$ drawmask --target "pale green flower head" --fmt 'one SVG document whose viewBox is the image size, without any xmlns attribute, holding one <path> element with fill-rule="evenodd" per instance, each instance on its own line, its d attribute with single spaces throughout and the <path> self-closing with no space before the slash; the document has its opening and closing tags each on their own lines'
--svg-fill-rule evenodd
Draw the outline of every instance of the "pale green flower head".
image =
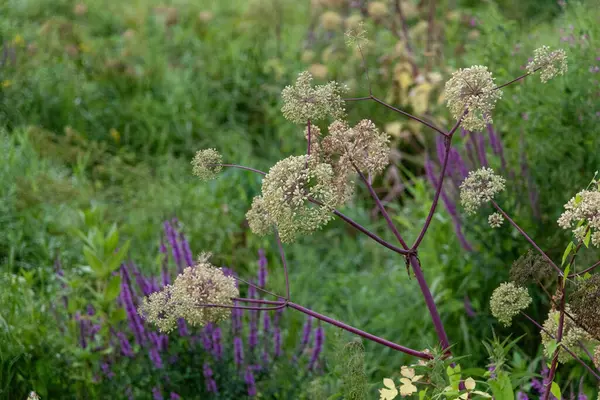
<svg viewBox="0 0 600 400">
<path fill-rule="evenodd" d="M 341 200 L 335 187 L 335 176 L 331 165 L 323 163 L 313 162 L 309 156 L 291 156 L 275 164 L 264 178 L 262 186 L 262 204 L 260 204 L 268 218 L 275 223 L 281 238 L 282 242 L 291 242 L 301 235 L 307 235 L 328 223 L 333 217 L 332 211 L 335 206 L 339 205 Z M 313 204 L 309 199 L 320 201 L 322 205 Z"/>
<path fill-rule="evenodd" d="M 356 26 L 348 29 L 345 33 L 345 41 L 347 46 L 351 47 L 358 46 L 360 47 L 364 45 L 368 42 L 366 35 L 367 32 L 364 27 L 364 24 L 361 20 Z"/>
<path fill-rule="evenodd" d="M 579 327 L 567 316 L 565 315 L 563 327 L 563 336 L 561 342 L 563 344 L 579 357 L 583 357 L 585 354 L 579 346 L 579 342 L 584 342 L 590 340 L 590 336 L 583 329 Z M 543 325 L 544 329 L 551 333 L 555 336 L 558 330 L 560 314 L 559 310 L 550 310 L 548 318 Z M 542 343 L 544 347 L 544 354 L 549 359 L 553 357 L 554 345 L 557 342 L 542 330 L 541 333 Z M 561 346 L 558 355 L 558 361 L 561 363 L 566 363 L 575 359 Z M 572 312 L 570 306 L 567 304 L 564 310 L 577 321 L 577 315 Z"/>
<path fill-rule="evenodd" d="M 502 214 L 496 212 L 488 216 L 488 224 L 489 224 L 491 228 L 497 228 L 501 227 L 504 221 L 504 216 L 503 218 Z"/>
<path fill-rule="evenodd" d="M 388 166 L 390 150 L 389 143 L 389 137 L 386 132 L 379 131 L 372 121 L 364 119 L 351 128 L 346 123 L 339 121 L 335 121 L 329 128 L 329 134 L 323 139 L 323 149 L 327 157 L 336 165 L 339 170 L 354 172 L 353 163 L 362 173 L 375 175 L 381 172 Z"/>
<path fill-rule="evenodd" d="M 271 219 L 264 205 L 264 199 L 260 196 L 256 196 L 253 200 L 251 207 L 246 214 L 246 219 L 248 220 L 249 226 L 252 232 L 260 236 L 264 236 L 270 233 L 272 233 L 275 222 Z"/>
<path fill-rule="evenodd" d="M 175 280 L 173 284 L 165 286 L 161 291 L 153 293 L 144 299 L 139 309 L 139 314 L 149 322 L 155 324 L 160 331 L 169 332 L 175 328 L 179 318 L 183 318 L 192 326 L 203 326 L 209 323 L 217 323 L 228 318 L 230 314 L 230 309 L 218 307 L 202 307 L 203 304 L 233 305 L 232 298 L 240 296 L 233 277 L 225 275 L 222 270 L 209 263 L 206 254 L 202 254 L 195 266 L 186 268 Z"/>
<path fill-rule="evenodd" d="M 564 229 L 571 229 L 577 240 L 582 241 L 586 240 L 586 234 L 590 235 L 591 242 L 593 246 L 600 247 L 600 191 L 596 188 L 592 188 L 596 190 L 585 190 L 581 191 L 574 197 L 567 202 L 564 206 L 565 210 L 558 220 L 558 225 Z M 578 226 L 582 222 L 584 223 Z"/>
<path fill-rule="evenodd" d="M 551 51 L 549 46 L 542 46 L 534 51 L 534 59 L 526 66 L 528 73 L 532 74 L 539 68 L 541 82 L 545 83 L 551 79 L 558 75 L 562 75 L 567 72 L 568 68 L 567 63 L 567 57 L 565 51 L 562 49 Z"/>
<path fill-rule="evenodd" d="M 595 348 L 593 358 L 594 366 L 595 364 L 596 368 L 600 369 L 600 344 L 598 345 L 596 345 Z"/>
<path fill-rule="evenodd" d="M 465 69 L 460 69 L 452 74 L 451 79 L 446 82 L 444 94 L 447 101 L 447 105 L 454 118 L 458 120 L 462 117 L 462 125 L 465 129 L 472 130 L 479 130 L 485 128 L 486 124 L 492 123 L 491 113 L 494 108 L 496 103 L 502 96 L 501 90 L 496 89 L 492 75 L 485 66 L 475 66 Z M 467 114 L 463 117 L 466 110 Z"/>
<path fill-rule="evenodd" d="M 312 75 L 307 71 L 300 73 L 294 86 L 286 86 L 282 92 L 282 97 L 284 104 L 281 110 L 285 118 L 292 122 L 302 124 L 306 124 L 308 120 L 315 121 L 324 119 L 328 117 L 335 119 L 339 119 L 345 116 L 344 102 L 341 95 L 348 90 L 345 86 L 339 84 L 333 81 L 323 85 L 312 86 Z"/>
<path fill-rule="evenodd" d="M 505 282 L 495 289 L 490 300 L 490 304 L 492 315 L 500 321 L 504 325 L 509 327 L 512 323 L 512 319 L 531 304 L 532 300 L 526 288 L 516 286 L 513 282 Z"/>
<path fill-rule="evenodd" d="M 474 214 L 480 206 L 492 200 L 496 194 L 504 190 L 505 186 L 505 179 L 498 175 L 496 175 L 492 169 L 483 167 L 475 171 L 470 171 L 468 176 L 462 183 L 460 187 L 460 195 L 461 203 L 468 214 Z"/>
<path fill-rule="evenodd" d="M 220 154 L 214 149 L 211 148 L 198 151 L 192 161 L 193 169 L 193 174 L 197 176 L 204 181 L 214 179 L 221 170 L 222 158 Z"/>
</svg>

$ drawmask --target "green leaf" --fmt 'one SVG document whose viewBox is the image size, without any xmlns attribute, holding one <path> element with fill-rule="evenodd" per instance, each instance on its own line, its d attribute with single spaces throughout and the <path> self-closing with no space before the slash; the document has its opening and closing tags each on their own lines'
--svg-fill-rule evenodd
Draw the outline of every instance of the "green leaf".
<svg viewBox="0 0 600 400">
<path fill-rule="evenodd" d="M 571 266 L 572 265 L 568 264 L 565 269 L 563 273 L 565 277 L 569 277 L 568 276 L 570 272 Z M 566 283 L 567 279 L 566 278 L 562 280 L 562 283 L 563 289 Z"/>
<path fill-rule="evenodd" d="M 559 343 L 554 339 L 550 339 L 548 342 L 547 348 L 548 354 L 554 354 L 559 345 Z"/>
<path fill-rule="evenodd" d="M 559 385 L 555 382 L 552 382 L 551 387 L 551 393 L 559 400 L 562 398 L 560 389 Z"/>
<path fill-rule="evenodd" d="M 504 373 L 502 372 L 498 374 L 496 378 L 488 382 L 492 390 L 493 395 L 496 400 L 514 400 L 514 394 L 511 383 L 510 378 Z"/>
<path fill-rule="evenodd" d="M 124 308 L 119 307 L 113 310 L 110 317 L 111 324 L 116 324 L 126 319 L 127 317 L 126 312 Z"/>
<path fill-rule="evenodd" d="M 121 286 L 121 277 L 118 275 L 112 277 L 107 286 L 105 292 L 104 296 L 104 300 L 107 302 L 111 302 L 116 299 L 120 292 Z"/>
<path fill-rule="evenodd" d="M 589 249 L 589 244 L 591 236 L 591 228 L 590 230 L 588 226 L 588 229 L 585 237 L 584 238 L 583 242 L 587 249 L 588 247 Z"/>
<path fill-rule="evenodd" d="M 563 254 L 561 266 L 562 264 L 563 266 L 565 262 L 573 247 L 574 243 L 571 241 L 565 250 L 565 251 Z"/>
<path fill-rule="evenodd" d="M 117 252 L 111 255 L 107 262 L 107 273 L 111 273 L 117 269 L 127 254 L 130 243 L 129 239 Z"/>
<path fill-rule="evenodd" d="M 116 225 L 114 223 L 110 230 L 105 239 L 104 246 L 105 254 L 109 255 L 113 253 L 118 245 L 119 235 Z"/>
<path fill-rule="evenodd" d="M 97 275 L 101 275 L 103 271 L 103 264 L 101 260 L 100 260 L 92 249 L 88 247 L 84 247 L 83 251 L 86 261 Z"/>
</svg>

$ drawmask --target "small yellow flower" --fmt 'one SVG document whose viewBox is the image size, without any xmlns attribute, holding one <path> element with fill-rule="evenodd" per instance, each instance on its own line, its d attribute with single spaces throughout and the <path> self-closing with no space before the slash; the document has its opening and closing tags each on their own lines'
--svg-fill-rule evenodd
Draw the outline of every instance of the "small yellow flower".
<svg viewBox="0 0 600 400">
<path fill-rule="evenodd" d="M 12 85 L 12 81 L 10 80 L 5 80 L 3 81 L 2 81 L 1 85 L 3 88 L 7 88 L 11 86 Z"/>
<path fill-rule="evenodd" d="M 398 391 L 394 384 L 393 380 L 389 378 L 384 378 L 383 381 L 385 388 L 381 389 L 379 389 L 380 396 L 380 400 L 392 400 L 396 398 L 398 394 Z"/>
<path fill-rule="evenodd" d="M 415 375 L 415 371 L 414 368 L 410 368 L 406 366 L 401 366 L 401 375 L 404 377 L 399 380 L 402 384 L 400 387 L 400 393 L 403 397 L 411 395 L 417 392 L 418 390 L 414 383 L 420 380 L 424 376 L 420 375 Z"/>
<path fill-rule="evenodd" d="M 19 46 L 23 46 L 25 43 L 24 39 L 21 34 L 16 34 L 13 40 L 14 45 Z"/>
</svg>

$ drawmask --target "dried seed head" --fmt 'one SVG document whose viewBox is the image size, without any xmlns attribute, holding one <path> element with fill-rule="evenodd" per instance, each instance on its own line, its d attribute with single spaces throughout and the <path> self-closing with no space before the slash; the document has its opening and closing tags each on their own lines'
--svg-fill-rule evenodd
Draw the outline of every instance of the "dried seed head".
<svg viewBox="0 0 600 400">
<path fill-rule="evenodd" d="M 452 78 L 447 81 L 443 95 L 454 118 L 458 120 L 462 117 L 462 125 L 465 129 L 472 130 L 479 130 L 485 128 L 486 124 L 492 123 L 491 113 L 494 108 L 496 103 L 502 96 L 502 92 L 496 89 L 492 75 L 485 66 L 475 66 L 465 69 L 460 69 L 452 74 Z M 466 110 L 467 114 L 463 117 Z"/>
<path fill-rule="evenodd" d="M 262 191 L 263 207 L 269 217 L 276 225 L 283 242 L 292 242 L 297 236 L 309 234 L 325 225 L 333 218 L 332 208 L 340 204 L 340 199 L 335 189 L 335 176 L 332 168 L 329 164 L 312 162 L 310 156 L 292 156 L 278 162 L 273 166 L 263 180 Z M 309 199 L 320 201 L 322 205 L 313 204 Z"/>
<path fill-rule="evenodd" d="M 498 175 L 496 175 L 492 169 L 483 167 L 475 171 L 470 171 L 468 176 L 462 183 L 460 187 L 460 195 L 461 203 L 468 214 L 474 214 L 480 206 L 492 200 L 496 194 L 504 190 L 505 186 L 505 179 Z"/>
<path fill-rule="evenodd" d="M 497 228 L 501 227 L 504 221 L 504 217 L 499 213 L 496 212 L 488 216 L 488 222 L 491 228 Z"/>
<path fill-rule="evenodd" d="M 222 158 L 220 154 L 214 149 L 205 149 L 197 152 L 192 161 L 194 175 L 198 176 L 203 181 L 214 179 L 221 170 Z"/>
<path fill-rule="evenodd" d="M 558 75 L 562 75 L 568 70 L 567 61 L 567 57 L 565 51 L 562 49 L 551 51 L 549 46 L 542 46 L 534 51 L 534 59 L 527 66 L 528 73 L 533 74 L 538 68 L 540 72 L 540 80 L 544 83 Z"/>
<path fill-rule="evenodd" d="M 529 250 L 517 259 L 513 264 L 510 271 L 510 279 L 518 285 L 524 285 L 541 281 L 552 275 L 553 269 L 546 259 L 532 250 Z"/>
<path fill-rule="evenodd" d="M 329 126 L 329 133 L 323 141 L 323 150 L 329 160 L 331 160 L 333 165 L 337 165 L 340 171 L 350 171 L 354 172 L 353 164 L 362 172 L 366 174 L 376 174 L 381 172 L 386 168 L 389 163 L 389 138 L 387 134 L 378 130 L 371 120 L 361 120 L 354 128 L 349 128 L 344 122 L 336 121 Z"/>
<path fill-rule="evenodd" d="M 531 304 L 532 300 L 526 288 L 516 286 L 513 282 L 502 283 L 502 284 L 494 290 L 490 300 L 490 304 L 492 315 L 500 321 L 504 325 L 509 327 L 512 323 L 512 319 Z"/>
<path fill-rule="evenodd" d="M 203 307 L 204 304 L 233 305 L 232 298 L 237 297 L 239 293 L 233 277 L 224 275 L 223 271 L 210 264 L 205 258 L 201 258 L 195 266 L 186 268 L 176 279 L 172 285 L 165 286 L 161 291 L 153 293 L 144 299 L 138 313 L 148 321 L 156 325 L 161 332 L 169 332 L 177 326 L 177 320 L 183 317 L 191 326 L 202 326 L 208 323 L 217 323 L 229 317 L 231 309 L 216 307 Z"/>
<path fill-rule="evenodd" d="M 600 274 L 594 274 L 590 278 L 578 281 L 576 290 L 571 294 L 571 305 L 574 312 L 577 316 L 576 321 L 590 333 L 596 337 L 600 337 Z"/>
<path fill-rule="evenodd" d="M 558 220 L 558 225 L 564 229 L 569 229 L 575 227 L 572 231 L 575 237 L 581 241 L 585 239 L 586 234 L 590 235 L 592 245 L 600 248 L 600 188 L 596 186 L 595 190 L 585 190 L 581 191 L 564 206 L 565 210 Z"/>
<path fill-rule="evenodd" d="M 581 328 L 576 325 L 569 317 L 565 316 L 563 327 L 563 335 L 561 343 L 579 357 L 583 356 L 584 352 L 579 346 L 579 341 L 584 342 L 590 340 L 589 335 Z M 551 310 L 546 321 L 544 322 L 543 327 L 555 337 L 558 330 L 560 314 L 559 310 Z M 541 335 L 544 348 L 545 357 L 552 358 L 555 340 L 551 338 L 548 334 L 542 331 Z M 565 349 L 561 347 L 558 356 L 558 361 L 563 364 L 574 359 Z M 577 320 L 577 315 L 572 312 L 570 306 L 566 304 L 565 311 Z"/>
<path fill-rule="evenodd" d="M 282 92 L 283 103 L 282 112 L 285 118 L 292 122 L 305 124 L 309 119 L 314 122 L 325 118 L 329 116 L 335 119 L 341 118 L 345 115 L 344 102 L 341 96 L 348 88 L 332 81 L 324 85 L 311 86 L 312 80 L 312 76 L 309 72 L 305 71 L 300 73 L 295 85 L 285 87 Z"/>
</svg>

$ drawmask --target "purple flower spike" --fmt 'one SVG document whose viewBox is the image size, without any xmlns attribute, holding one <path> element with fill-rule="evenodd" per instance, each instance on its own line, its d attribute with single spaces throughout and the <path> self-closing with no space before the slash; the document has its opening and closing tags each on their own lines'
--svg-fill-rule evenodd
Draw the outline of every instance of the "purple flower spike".
<svg viewBox="0 0 600 400">
<path fill-rule="evenodd" d="M 282 354 L 281 339 L 281 332 L 279 327 L 275 327 L 274 334 L 274 356 L 279 358 Z"/>
<path fill-rule="evenodd" d="M 222 356 L 222 347 L 221 338 L 222 338 L 221 331 L 221 327 L 217 327 L 213 330 L 212 335 L 212 350 L 213 354 L 217 360 L 220 360 Z"/>
<path fill-rule="evenodd" d="M 177 234 L 175 230 L 169 221 L 165 221 L 163 225 L 164 225 L 164 229 L 166 237 L 168 242 L 171 247 L 174 260 L 178 268 L 178 272 L 182 272 L 183 268 L 183 261 L 181 253 L 177 239 Z"/>
<path fill-rule="evenodd" d="M 251 368 L 249 367 L 248 367 L 245 374 L 245 382 L 247 386 L 247 390 L 248 394 L 249 397 L 253 397 L 257 395 L 257 392 L 255 382 L 254 375 Z"/>
<path fill-rule="evenodd" d="M 208 323 L 205 327 L 201 335 L 202 343 L 205 351 L 211 352 L 212 348 L 212 324 Z"/>
<path fill-rule="evenodd" d="M 133 301 L 130 283 L 128 280 L 129 275 L 126 271 L 125 265 L 121 267 L 122 274 L 121 293 L 120 292 L 121 302 L 125 309 L 127 316 L 129 326 L 134 335 L 135 340 L 139 345 L 143 345 L 146 340 L 144 327 L 140 316 L 137 312 L 135 305 Z"/>
<path fill-rule="evenodd" d="M 155 386 L 152 390 L 152 395 L 154 400 L 164 400 L 164 398 L 160 389 L 158 386 Z"/>
<path fill-rule="evenodd" d="M 204 362 L 203 367 L 203 373 L 205 380 L 207 391 L 213 393 L 218 393 L 218 389 L 216 383 L 216 382 L 213 377 L 213 372 L 209 364 Z"/>
<path fill-rule="evenodd" d="M 271 319 L 269 314 L 268 313 L 264 313 L 263 322 L 263 331 L 266 335 L 267 334 L 271 332 Z"/>
<path fill-rule="evenodd" d="M 134 355 L 132 348 L 128 339 L 125 335 L 124 333 L 120 332 L 117 333 L 117 338 L 118 338 L 121 350 L 121 354 L 126 357 L 132 358 Z"/>
<path fill-rule="evenodd" d="M 263 249 L 258 250 L 259 257 L 258 264 L 259 264 L 258 279 L 258 285 L 263 289 L 266 285 L 266 281 L 268 272 L 267 271 L 267 260 L 265 256 L 265 253 Z"/>
<path fill-rule="evenodd" d="M 182 337 L 187 337 L 189 334 L 189 332 L 187 328 L 187 324 L 183 318 L 181 318 L 177 320 L 177 322 L 179 334 Z"/>
<path fill-rule="evenodd" d="M 162 359 L 157 348 L 156 347 L 152 347 L 149 351 L 149 357 L 153 364 L 156 369 L 162 369 L 163 367 Z"/>
<path fill-rule="evenodd" d="M 319 323 L 319 326 L 315 329 L 314 340 L 314 344 L 313 351 L 309 365 L 309 370 L 313 370 L 317 362 L 322 351 L 323 344 L 324 340 L 324 331 L 323 327 Z"/>
<path fill-rule="evenodd" d="M 174 392 L 170 392 L 170 400 L 180 400 L 181 398 L 181 396 Z"/>
<path fill-rule="evenodd" d="M 115 375 L 110 368 L 109 364 L 105 362 L 104 361 L 101 365 L 102 372 L 104 373 L 104 374 L 109 380 L 113 378 Z"/>
<path fill-rule="evenodd" d="M 243 343 L 241 338 L 237 336 L 235 337 L 234 338 L 234 359 L 235 363 L 238 368 L 243 364 Z"/>
<path fill-rule="evenodd" d="M 529 400 L 528 395 L 523 392 L 519 391 L 517 394 L 517 400 Z"/>
<path fill-rule="evenodd" d="M 180 237 L 181 244 L 183 251 L 184 260 L 187 266 L 193 266 L 194 264 L 193 259 L 192 252 L 190 248 L 189 243 L 183 233 L 180 233 L 179 237 Z"/>
<path fill-rule="evenodd" d="M 304 351 L 310 340 L 311 333 L 312 327 L 312 316 L 308 316 L 303 328 L 303 334 L 301 342 L 301 352 Z"/>
</svg>

